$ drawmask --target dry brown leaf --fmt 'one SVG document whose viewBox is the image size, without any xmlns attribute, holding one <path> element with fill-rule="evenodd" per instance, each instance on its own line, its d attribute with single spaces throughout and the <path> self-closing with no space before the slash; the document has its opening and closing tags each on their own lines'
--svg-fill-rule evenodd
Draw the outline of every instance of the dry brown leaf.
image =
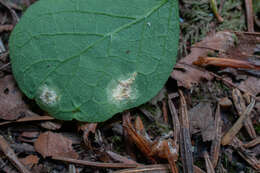
<svg viewBox="0 0 260 173">
<path fill-rule="evenodd" d="M 244 81 L 240 83 L 239 88 L 241 88 L 245 91 L 246 91 L 255 96 L 259 94 L 260 92 L 260 79 L 256 77 L 251 76 L 247 76 L 249 77 Z"/>
<path fill-rule="evenodd" d="M 0 79 L 0 101 L 1 99 L 0 106 L 0 118 L 6 120 L 14 120 L 19 118 L 27 108 L 27 107 L 22 98 L 22 95 L 20 91 L 16 85 L 14 78 L 10 75 L 8 75 L 3 78 Z"/>
<path fill-rule="evenodd" d="M 191 133 L 193 134 L 198 132 L 201 131 L 203 141 L 210 141 L 214 139 L 215 138 L 215 134 L 214 119 L 212 115 L 212 110 L 210 104 L 210 103 L 201 102 L 189 111 L 191 127 Z"/>
<path fill-rule="evenodd" d="M 39 160 L 39 158 L 35 155 L 28 155 L 27 157 L 19 159 L 23 165 L 24 165 L 28 168 L 31 169 L 33 166 L 38 164 Z"/>
<path fill-rule="evenodd" d="M 72 141 L 69 139 L 58 133 L 54 133 L 49 131 L 48 132 L 42 133 L 35 142 L 34 144 L 35 150 L 41 154 L 45 159 L 45 157 L 54 156 L 62 156 L 69 155 L 66 153 L 69 153 L 71 159 L 73 155 L 73 157 L 76 158 L 78 157 L 78 154 L 73 150 L 72 145 Z"/>
</svg>

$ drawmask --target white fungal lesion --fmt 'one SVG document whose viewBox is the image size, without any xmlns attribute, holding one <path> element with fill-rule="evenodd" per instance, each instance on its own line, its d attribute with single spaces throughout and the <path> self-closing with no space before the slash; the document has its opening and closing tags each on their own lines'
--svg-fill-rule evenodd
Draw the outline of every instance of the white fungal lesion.
<svg viewBox="0 0 260 173">
<path fill-rule="evenodd" d="M 108 92 L 111 94 L 109 94 L 112 100 L 112 101 L 117 102 L 121 102 L 125 101 L 132 100 L 136 99 L 137 95 L 137 91 L 135 87 L 133 87 L 133 84 L 136 79 L 137 75 L 137 72 L 133 72 L 135 73 L 130 74 L 128 78 L 123 78 L 123 77 L 117 80 L 118 81 L 113 81 L 108 88 L 109 88 Z"/>
<path fill-rule="evenodd" d="M 46 85 L 45 84 L 42 88 L 41 86 L 40 96 L 39 94 L 39 99 L 40 99 L 42 103 L 49 105 L 51 105 L 55 104 L 58 100 L 59 98 L 55 90 L 54 90 L 50 88 Z"/>
</svg>

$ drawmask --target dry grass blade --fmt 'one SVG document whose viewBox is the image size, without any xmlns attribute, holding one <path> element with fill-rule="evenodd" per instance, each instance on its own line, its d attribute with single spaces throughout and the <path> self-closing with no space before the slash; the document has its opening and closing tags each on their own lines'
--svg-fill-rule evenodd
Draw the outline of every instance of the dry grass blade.
<svg viewBox="0 0 260 173">
<path fill-rule="evenodd" d="M 7 142 L 4 138 L 4 137 L 0 135 L 0 148 L 7 157 L 16 168 L 22 173 L 30 173 L 30 171 L 25 168 L 25 167 L 19 160 L 12 149 L 11 148 Z"/>
<path fill-rule="evenodd" d="M 192 173 L 194 172 L 193 167 L 193 162 L 192 149 L 190 133 L 189 126 L 189 120 L 187 106 L 184 96 L 181 90 L 179 90 L 180 98 L 180 103 L 181 101 L 180 108 L 180 115 L 181 119 L 180 120 L 181 127 L 180 132 L 180 144 L 181 158 L 183 166 L 183 171 L 186 173 Z"/>
<path fill-rule="evenodd" d="M 64 157 L 60 157 L 56 156 L 54 157 L 52 157 L 52 159 L 66 162 L 71 163 L 82 165 L 95 167 L 106 168 L 134 168 L 138 166 L 137 164 L 133 164 L 117 163 L 108 163 L 94 162 L 82 160 L 73 159 Z"/>
<path fill-rule="evenodd" d="M 238 89 L 234 89 L 232 92 L 232 96 L 234 103 L 235 106 L 240 117 L 241 115 L 242 117 L 243 112 L 245 112 L 246 108 L 246 104 L 241 93 Z M 251 138 L 256 138 L 256 134 L 255 130 L 253 126 L 252 120 L 251 120 L 250 116 L 245 120 L 244 125 L 248 133 Z"/>
<path fill-rule="evenodd" d="M 221 143 L 222 131 L 222 127 L 223 121 L 222 123 L 220 112 L 220 108 L 219 104 L 218 104 L 215 115 L 215 125 L 214 125 L 216 129 L 215 139 L 212 141 L 211 150 L 211 160 L 214 168 L 216 167 L 218 162 L 220 151 Z"/>
<path fill-rule="evenodd" d="M 222 139 L 222 145 L 226 145 L 230 144 L 235 136 L 240 130 L 242 127 L 244 122 L 248 116 L 251 112 L 255 104 L 255 99 L 252 99 L 251 103 L 248 106 L 245 111 L 239 118 L 232 127 L 224 136 Z"/>
<path fill-rule="evenodd" d="M 210 159 L 209 160 L 209 156 L 207 151 L 206 151 L 203 153 L 206 165 L 207 173 L 215 173 L 213 165 Z"/>
</svg>

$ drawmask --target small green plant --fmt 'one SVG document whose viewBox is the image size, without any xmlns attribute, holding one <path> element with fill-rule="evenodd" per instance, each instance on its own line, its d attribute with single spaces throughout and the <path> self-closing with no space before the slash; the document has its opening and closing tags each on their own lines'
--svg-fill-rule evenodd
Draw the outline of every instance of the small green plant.
<svg viewBox="0 0 260 173">
<path fill-rule="evenodd" d="M 40 107 L 58 119 L 67 120 L 75 119 L 90 122 L 100 122 L 108 119 L 117 113 L 143 104 L 155 96 L 165 83 L 175 63 L 178 46 L 179 30 L 178 1 L 174 0 L 51 0 L 40 0 L 29 8 L 13 31 L 10 38 L 10 53 L 13 73 L 21 90 L 31 99 L 35 99 Z"/>
</svg>

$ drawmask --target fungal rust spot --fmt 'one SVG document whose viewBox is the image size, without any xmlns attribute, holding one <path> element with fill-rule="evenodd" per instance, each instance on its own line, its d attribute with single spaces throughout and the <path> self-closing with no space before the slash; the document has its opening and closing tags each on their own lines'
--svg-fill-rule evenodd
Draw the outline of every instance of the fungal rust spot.
<svg viewBox="0 0 260 173">
<path fill-rule="evenodd" d="M 131 74 L 130 78 L 122 80 L 118 80 L 116 85 L 112 90 L 112 97 L 114 101 L 121 101 L 130 99 L 131 100 L 136 98 L 136 93 L 135 89 L 133 89 L 132 85 L 136 79 L 137 73 L 135 72 Z"/>
<path fill-rule="evenodd" d="M 39 97 L 42 102 L 46 104 L 55 104 L 57 102 L 58 98 L 58 96 L 55 90 L 51 89 L 46 85 L 44 85 L 41 89 L 41 93 Z"/>
</svg>

